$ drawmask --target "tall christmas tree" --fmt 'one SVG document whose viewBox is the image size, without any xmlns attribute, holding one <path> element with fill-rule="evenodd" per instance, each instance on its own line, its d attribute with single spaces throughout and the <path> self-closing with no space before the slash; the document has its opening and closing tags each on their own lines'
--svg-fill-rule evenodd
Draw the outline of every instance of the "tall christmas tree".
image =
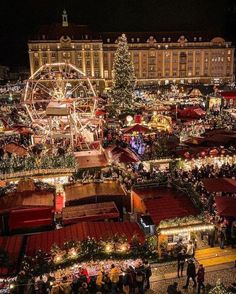
<svg viewBox="0 0 236 294">
<path fill-rule="evenodd" d="M 118 41 L 118 47 L 116 51 L 114 60 L 113 65 L 113 70 L 112 74 L 113 74 L 111 94 L 112 101 L 113 105 L 116 109 L 121 111 L 125 109 L 130 109 L 133 104 L 134 98 L 134 92 L 136 80 L 134 70 L 133 62 L 132 62 L 130 54 L 128 50 L 127 38 L 126 38 L 125 34 L 122 34 Z"/>
</svg>

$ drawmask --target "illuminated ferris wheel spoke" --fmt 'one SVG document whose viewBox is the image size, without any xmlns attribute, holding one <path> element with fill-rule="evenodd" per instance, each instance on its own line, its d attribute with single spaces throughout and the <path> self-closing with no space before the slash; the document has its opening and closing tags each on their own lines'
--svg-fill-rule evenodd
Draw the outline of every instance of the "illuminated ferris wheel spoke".
<svg viewBox="0 0 236 294">
<path fill-rule="evenodd" d="M 102 124 L 94 120 L 97 100 L 95 97 L 95 92 L 91 83 L 84 73 L 71 64 L 60 62 L 62 63 L 47 64 L 38 69 L 29 79 L 27 83 L 24 95 L 24 101 L 25 105 L 33 124 L 38 129 L 38 133 L 42 138 L 42 142 L 50 142 L 54 147 L 55 144 L 67 144 L 69 139 L 71 149 L 76 151 L 85 150 L 89 150 L 95 148 L 93 143 L 97 135 L 97 130 Z"/>
</svg>

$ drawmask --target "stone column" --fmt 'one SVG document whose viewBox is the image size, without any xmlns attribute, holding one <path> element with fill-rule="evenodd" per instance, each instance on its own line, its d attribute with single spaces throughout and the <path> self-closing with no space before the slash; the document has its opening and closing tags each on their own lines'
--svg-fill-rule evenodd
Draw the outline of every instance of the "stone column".
<svg viewBox="0 0 236 294">
<path fill-rule="evenodd" d="M 82 70 L 86 75 L 86 69 L 85 56 L 85 52 L 83 47 L 82 50 Z"/>
<path fill-rule="evenodd" d="M 91 67 L 91 76 L 94 77 L 94 52 L 92 48 L 92 46 L 90 52 Z"/>
<path fill-rule="evenodd" d="M 99 51 L 99 63 L 100 73 L 100 77 L 103 78 L 104 76 L 103 60 L 103 51 L 101 48 Z"/>
<path fill-rule="evenodd" d="M 29 55 L 30 69 L 30 74 L 32 75 L 34 72 L 34 55 L 32 54 L 34 54 L 30 49 L 29 51 Z"/>
</svg>

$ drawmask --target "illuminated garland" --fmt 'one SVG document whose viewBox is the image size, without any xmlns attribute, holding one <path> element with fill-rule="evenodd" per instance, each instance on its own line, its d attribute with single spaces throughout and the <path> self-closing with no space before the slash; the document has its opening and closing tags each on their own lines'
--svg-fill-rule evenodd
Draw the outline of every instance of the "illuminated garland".
<svg viewBox="0 0 236 294">
<path fill-rule="evenodd" d="M 201 224 L 207 221 L 203 215 L 199 215 L 195 216 L 190 215 L 182 218 L 178 218 L 163 220 L 160 223 L 158 227 L 160 229 L 171 228 L 183 226 L 187 226 Z"/>
<path fill-rule="evenodd" d="M 189 216 L 181 218 L 177 218 L 166 220 L 161 221 L 159 226 L 158 227 L 157 231 L 159 234 L 166 235 L 171 235 L 178 234 L 182 232 L 192 232 L 206 230 L 212 230 L 214 229 L 214 225 L 206 221 L 205 217 L 203 215 L 200 215 L 196 216 Z"/>
</svg>

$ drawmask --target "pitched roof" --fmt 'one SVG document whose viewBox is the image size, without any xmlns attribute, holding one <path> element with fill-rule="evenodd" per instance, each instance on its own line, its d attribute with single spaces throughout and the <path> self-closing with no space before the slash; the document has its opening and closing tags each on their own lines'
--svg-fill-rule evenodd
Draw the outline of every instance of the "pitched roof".
<svg viewBox="0 0 236 294">
<path fill-rule="evenodd" d="M 16 267 L 16 265 L 19 258 L 20 253 L 22 246 L 23 236 L 15 235 L 17 236 L 13 236 L 1 237 L 0 235 L 0 246 L 8 255 L 11 263 L 15 264 L 15 269 Z M 0 266 L 0 276 L 8 275 L 12 273 L 7 269 L 8 268 L 3 267 Z"/>
<path fill-rule="evenodd" d="M 50 252 L 50 250 L 53 244 L 57 244 L 61 248 L 65 242 L 73 240 L 74 241 L 81 241 L 89 237 L 93 237 L 98 240 L 102 237 L 113 236 L 116 234 L 120 235 L 124 235 L 128 238 L 129 242 L 135 234 L 139 237 L 142 242 L 144 241 L 144 234 L 136 223 L 122 222 L 81 222 L 81 223 L 65 227 L 64 228 L 48 232 L 46 232 L 29 236 L 26 248 L 26 255 L 32 255 L 40 249 L 46 252 Z"/>
<path fill-rule="evenodd" d="M 106 183 L 97 183 L 79 184 L 65 185 L 65 197 L 67 202 L 70 201 L 86 198 L 97 196 L 116 196 L 123 195 L 125 194 L 119 183 L 115 182 L 110 182 Z"/>
<path fill-rule="evenodd" d="M 205 178 L 207 179 L 203 179 L 202 181 L 206 190 L 210 192 L 221 192 L 236 193 L 236 180 L 229 178 Z"/>
<path fill-rule="evenodd" d="M 108 219 L 117 218 L 119 217 L 119 212 L 114 202 L 102 202 L 104 203 L 84 204 L 86 205 L 71 206 L 63 208 L 62 213 L 62 219 L 64 224 L 69 224 L 76 223 L 80 221 L 96 221 Z"/>
<path fill-rule="evenodd" d="M 219 215 L 224 216 L 236 217 L 236 198 L 228 197 L 223 197 L 217 196 L 216 198 L 215 196 L 216 207 L 219 214 Z"/>
<path fill-rule="evenodd" d="M 190 199 L 185 195 L 173 189 L 167 188 L 160 188 L 156 187 L 158 188 L 153 188 L 143 189 L 140 195 L 139 190 L 135 190 L 136 193 L 142 197 L 145 205 L 147 213 L 149 213 L 153 221 L 157 226 L 161 222 L 159 221 L 167 219 L 172 219 L 178 217 L 180 218 L 191 215 L 197 215 L 199 212 L 194 206 Z"/>
<path fill-rule="evenodd" d="M 10 193 L 5 195 L 5 196 L 0 197 L 0 213 L 2 213 L 10 211 L 14 209 L 24 208 L 43 207 L 53 207 L 54 205 L 54 196 L 52 192 L 40 191 L 26 191 L 21 193 L 17 192 Z"/>
</svg>

